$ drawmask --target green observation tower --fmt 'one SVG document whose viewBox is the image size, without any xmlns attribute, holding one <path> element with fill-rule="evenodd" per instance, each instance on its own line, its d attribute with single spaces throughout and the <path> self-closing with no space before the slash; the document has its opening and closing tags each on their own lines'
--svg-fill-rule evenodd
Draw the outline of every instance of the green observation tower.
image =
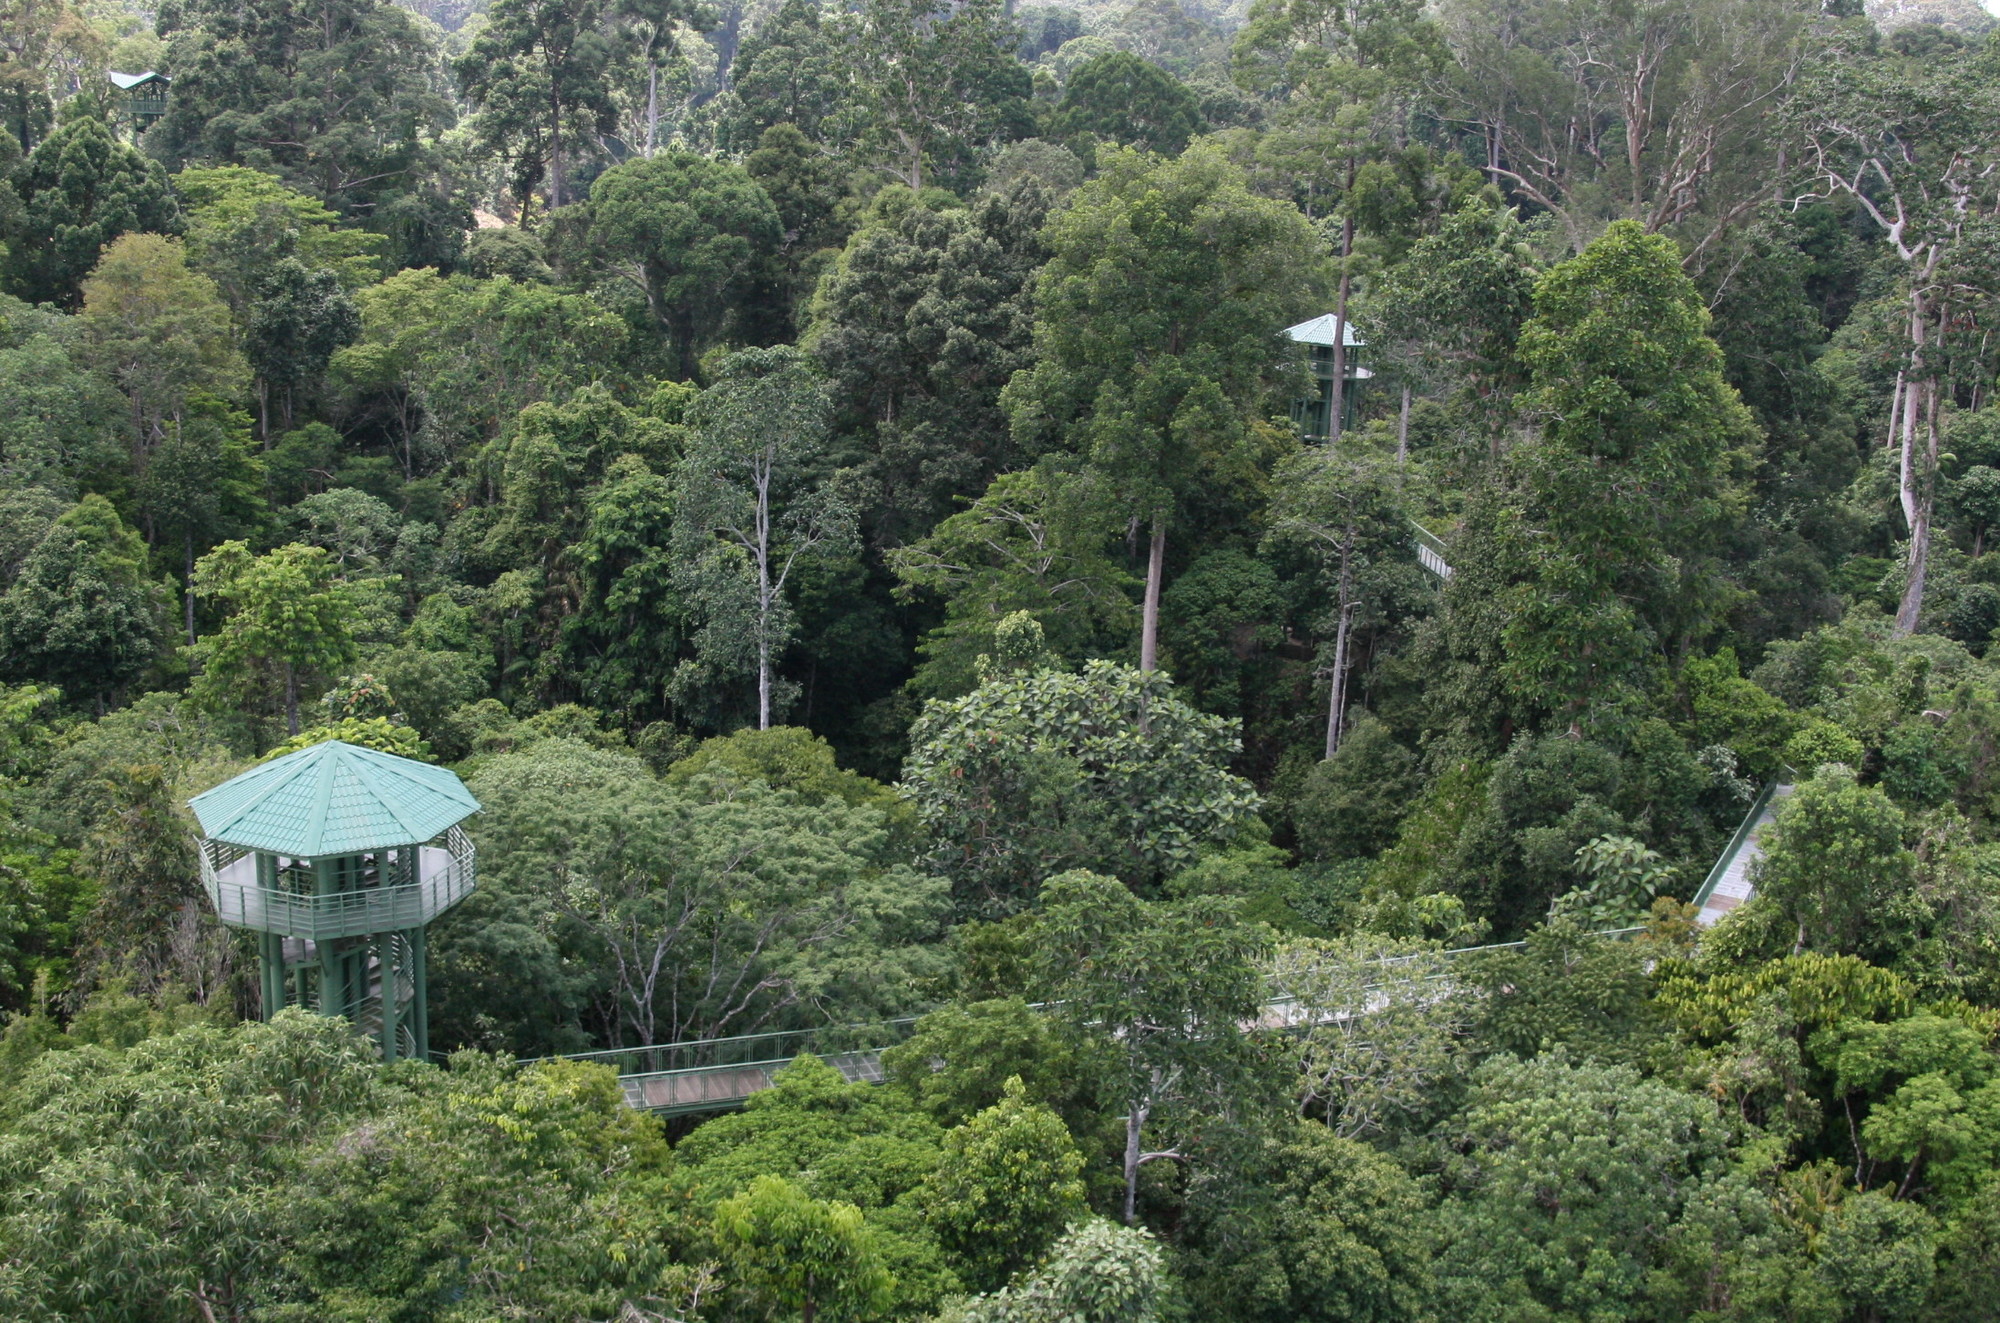
<svg viewBox="0 0 2000 1323">
<path fill-rule="evenodd" d="M 264 1017 L 290 1004 L 348 1019 L 379 1042 L 383 1059 L 428 1058 L 426 994 L 426 925 L 474 889 L 474 850 L 460 822 L 481 807 L 457 776 L 445 769 L 335 740 L 269 761 L 191 800 L 204 834 L 200 850 L 204 887 L 222 922 L 259 933 Z"/>
</svg>

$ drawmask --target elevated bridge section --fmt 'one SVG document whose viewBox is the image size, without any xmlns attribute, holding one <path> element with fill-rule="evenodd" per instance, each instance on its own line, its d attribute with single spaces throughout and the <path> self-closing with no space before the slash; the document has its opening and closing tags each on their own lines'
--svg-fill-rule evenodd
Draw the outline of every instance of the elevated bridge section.
<svg viewBox="0 0 2000 1323">
<path fill-rule="evenodd" d="M 882 1052 L 910 1038 L 917 1019 L 909 1017 L 868 1025 L 834 1026 L 570 1054 L 562 1059 L 601 1063 L 616 1068 L 627 1105 L 665 1116 L 729 1110 L 772 1085 L 774 1075 L 802 1053 L 813 1053 L 852 1082 L 880 1083 L 884 1078 Z M 1702 926 L 1709 926 L 1751 897 L 1751 867 L 1762 854 L 1759 838 L 1794 785 L 1773 781 L 1756 798 L 1694 897 Z M 1307 1008 L 1291 997 L 1266 1001 L 1253 1027 L 1281 1031 L 1369 1015 L 1386 1004 L 1388 993 L 1369 988 L 1358 1005 L 1329 1012 Z M 1480 952 L 1520 948 L 1522 941 L 1458 949 L 1442 953 L 1448 961 Z M 1642 930 L 1628 927 L 1595 934 L 1611 938 L 1628 937 Z"/>
</svg>

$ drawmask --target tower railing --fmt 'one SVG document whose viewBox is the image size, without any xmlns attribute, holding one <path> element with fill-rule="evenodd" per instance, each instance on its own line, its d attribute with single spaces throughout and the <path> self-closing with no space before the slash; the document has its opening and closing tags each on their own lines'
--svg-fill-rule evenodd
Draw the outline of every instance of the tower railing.
<svg viewBox="0 0 2000 1323">
<path fill-rule="evenodd" d="M 397 885 L 372 886 L 321 894 L 264 885 L 258 878 L 255 855 L 247 849 L 211 839 L 202 841 L 200 852 L 203 886 L 222 923 L 319 941 L 421 927 L 471 892 L 476 887 L 476 868 L 471 838 L 457 825 L 438 838 L 419 847 L 417 882 Z"/>
</svg>

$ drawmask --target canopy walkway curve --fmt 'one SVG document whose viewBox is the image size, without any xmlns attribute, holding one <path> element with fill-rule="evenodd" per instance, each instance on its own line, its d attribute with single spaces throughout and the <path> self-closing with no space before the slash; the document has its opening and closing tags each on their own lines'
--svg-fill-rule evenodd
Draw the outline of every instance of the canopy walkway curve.
<svg viewBox="0 0 2000 1323">
<path fill-rule="evenodd" d="M 917 1017 L 906 1017 L 872 1024 L 832 1026 L 595 1051 L 550 1058 L 600 1063 L 616 1068 L 627 1106 L 667 1116 L 730 1110 L 773 1084 L 774 1075 L 804 1052 L 814 1053 L 851 1082 L 881 1083 L 885 1078 L 882 1053 L 910 1037 Z M 1794 785 L 1772 781 L 1761 790 L 1693 898 L 1701 926 L 1708 927 L 1752 896 L 1751 866 L 1762 854 L 1759 838 Z M 1370 991 L 1359 1006 L 1313 1016 L 1288 997 L 1266 1001 L 1255 1028 L 1281 1030 L 1348 1019 L 1378 1010 L 1387 997 Z M 1448 960 L 1480 952 L 1520 948 L 1521 941 L 1457 949 L 1442 953 Z M 1597 934 L 1606 937 L 1627 937 L 1639 929 L 1625 928 Z"/>
</svg>

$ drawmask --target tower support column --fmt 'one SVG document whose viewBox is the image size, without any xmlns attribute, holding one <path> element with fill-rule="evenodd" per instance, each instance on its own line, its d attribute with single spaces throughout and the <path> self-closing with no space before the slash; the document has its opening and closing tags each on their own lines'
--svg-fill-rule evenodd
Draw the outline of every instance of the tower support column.
<svg viewBox="0 0 2000 1323">
<path fill-rule="evenodd" d="M 379 1045 L 383 1063 L 393 1062 L 398 1056 L 399 992 L 401 952 L 402 944 L 395 933 L 378 934 L 374 940 L 380 980 L 380 1014 Z"/>
<path fill-rule="evenodd" d="M 410 1021 L 416 1060 L 429 1061 L 427 998 L 427 929 L 421 926 L 406 932 L 413 992 Z"/>
<path fill-rule="evenodd" d="M 284 938 L 278 932 L 259 932 L 262 1018 L 269 1022 L 286 1004 Z"/>
</svg>

